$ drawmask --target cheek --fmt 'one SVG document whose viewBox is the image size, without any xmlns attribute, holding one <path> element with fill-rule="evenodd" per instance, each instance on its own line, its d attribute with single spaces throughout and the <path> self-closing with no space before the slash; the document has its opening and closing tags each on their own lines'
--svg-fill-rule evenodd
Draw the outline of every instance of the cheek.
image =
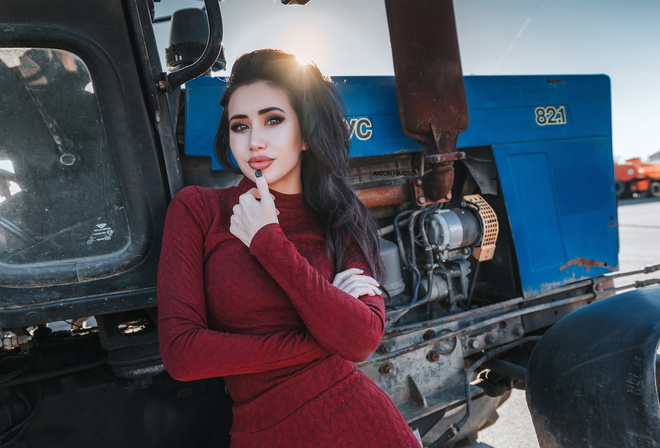
<svg viewBox="0 0 660 448">
<path fill-rule="evenodd" d="M 244 152 L 243 149 L 242 140 L 240 135 L 234 135 L 230 137 L 229 142 L 230 150 L 235 160 L 241 164 L 243 157 L 241 157 Z"/>
<path fill-rule="evenodd" d="M 291 123 L 290 126 L 285 131 L 284 128 L 282 134 L 282 139 L 286 141 L 288 149 L 292 151 L 299 152 L 302 147 L 302 137 L 299 128 L 296 123 L 294 127 Z"/>
</svg>

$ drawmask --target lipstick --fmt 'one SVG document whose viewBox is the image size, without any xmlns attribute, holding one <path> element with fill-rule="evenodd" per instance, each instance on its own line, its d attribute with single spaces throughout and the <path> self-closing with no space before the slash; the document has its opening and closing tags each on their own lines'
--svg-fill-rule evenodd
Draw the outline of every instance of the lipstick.
<svg viewBox="0 0 660 448">
<path fill-rule="evenodd" d="M 252 169 L 257 170 L 262 170 L 266 168 L 271 165 L 274 159 L 264 156 L 256 156 L 248 159 L 248 164 Z"/>
</svg>

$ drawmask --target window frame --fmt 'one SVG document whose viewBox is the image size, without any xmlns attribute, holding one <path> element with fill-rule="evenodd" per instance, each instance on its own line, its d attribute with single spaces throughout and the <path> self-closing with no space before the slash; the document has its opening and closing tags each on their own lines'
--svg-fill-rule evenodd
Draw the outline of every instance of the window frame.
<svg viewBox="0 0 660 448">
<path fill-rule="evenodd" d="M 55 320 L 150 307 L 156 304 L 155 292 L 157 268 L 166 209 L 169 198 L 168 181 L 160 143 L 156 138 L 158 133 L 174 133 L 171 121 L 156 119 L 148 108 L 150 90 L 145 85 L 149 77 L 141 73 L 137 55 L 143 52 L 144 48 L 136 49 L 131 34 L 132 28 L 123 4 L 118 1 L 84 0 L 53 0 L 36 9 L 22 0 L 7 0 L 4 6 L 12 12 L 0 20 L 0 47 L 56 48 L 74 53 L 86 64 L 93 80 L 122 198 L 124 202 L 130 235 L 130 242 L 126 250 L 95 259 L 89 257 L 84 263 L 66 262 L 48 262 L 25 268 L 2 263 L 0 267 L 0 327 L 33 325 Z M 92 265 L 106 263 L 101 271 Z"/>
</svg>

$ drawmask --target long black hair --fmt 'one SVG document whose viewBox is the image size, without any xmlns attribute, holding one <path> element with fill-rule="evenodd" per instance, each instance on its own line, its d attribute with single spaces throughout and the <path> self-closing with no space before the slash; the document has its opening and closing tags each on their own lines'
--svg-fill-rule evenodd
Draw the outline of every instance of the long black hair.
<svg viewBox="0 0 660 448">
<path fill-rule="evenodd" d="M 216 157 L 222 166 L 229 171 L 240 173 L 239 168 L 230 159 L 228 105 L 231 96 L 237 88 L 259 81 L 263 81 L 285 90 L 298 117 L 302 136 L 308 147 L 301 155 L 301 176 L 303 196 L 310 207 L 325 217 L 325 239 L 326 249 L 333 262 L 335 272 L 340 272 L 344 263 L 344 259 L 352 244 L 361 252 L 374 278 L 382 278 L 384 273 L 379 254 L 380 244 L 376 222 L 348 184 L 350 136 L 346 120 L 345 106 L 333 84 L 323 76 L 315 64 L 300 64 L 294 55 L 276 50 L 266 49 L 244 54 L 236 60 L 220 103 L 223 109 L 215 140 Z"/>
</svg>

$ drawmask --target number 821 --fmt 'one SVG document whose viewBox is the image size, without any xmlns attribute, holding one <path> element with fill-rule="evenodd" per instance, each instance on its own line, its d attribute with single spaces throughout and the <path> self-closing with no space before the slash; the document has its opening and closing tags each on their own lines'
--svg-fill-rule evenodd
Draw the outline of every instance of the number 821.
<svg viewBox="0 0 660 448">
<path fill-rule="evenodd" d="M 535 108 L 535 116 L 536 122 L 539 126 L 552 125 L 559 125 L 567 123 L 566 116 L 566 109 L 564 105 L 559 106 L 549 106 L 545 107 L 541 106 Z"/>
</svg>

